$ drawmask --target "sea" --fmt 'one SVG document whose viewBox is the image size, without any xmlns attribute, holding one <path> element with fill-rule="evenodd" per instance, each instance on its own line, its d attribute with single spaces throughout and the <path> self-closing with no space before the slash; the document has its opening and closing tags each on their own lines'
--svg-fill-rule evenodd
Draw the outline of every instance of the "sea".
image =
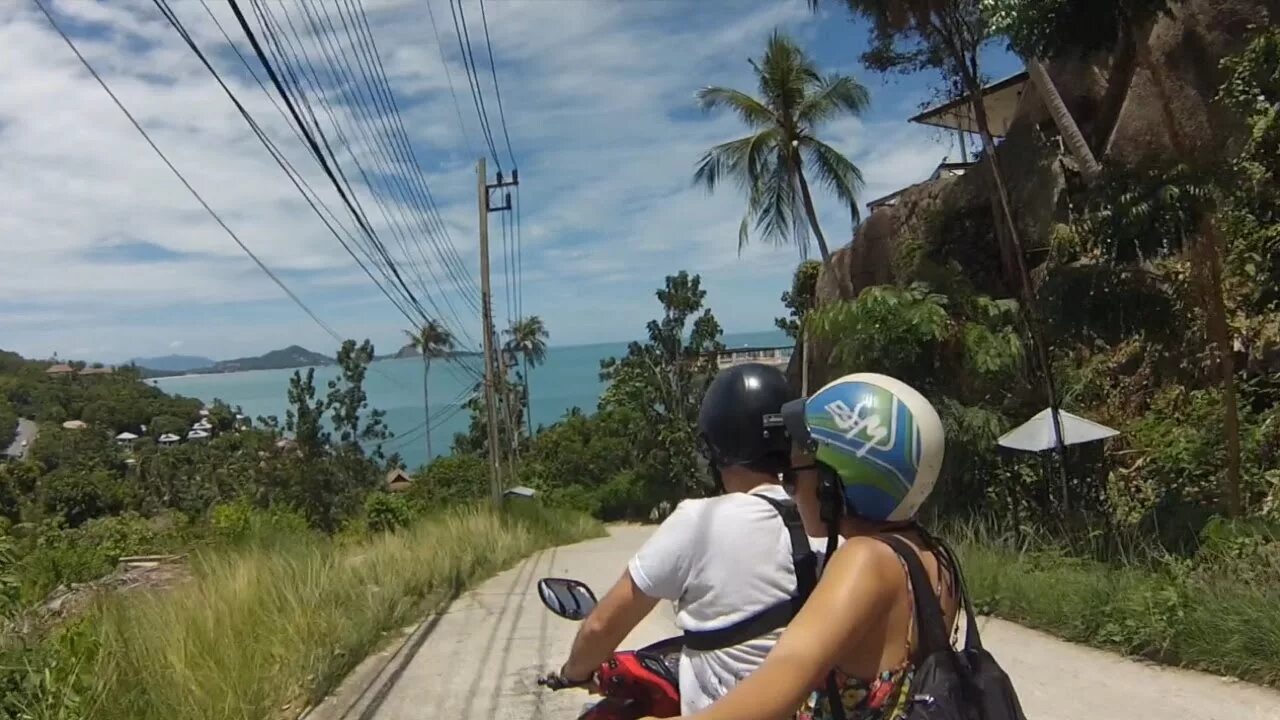
<svg viewBox="0 0 1280 720">
<path fill-rule="evenodd" d="M 598 378 L 601 359 L 625 355 L 627 342 L 550 347 L 544 363 L 530 373 L 530 402 L 533 425 L 551 425 L 574 408 L 594 413 L 605 384 Z M 419 358 L 377 360 L 371 365 L 364 384 L 370 407 L 385 412 L 384 422 L 395 436 L 383 445 L 386 453 L 398 452 L 408 468 L 415 468 L 427 462 L 423 397 L 423 365 Z M 155 379 L 153 383 L 167 392 L 197 398 L 209 403 L 216 399 L 241 408 L 250 419 L 274 415 L 284 422 L 289 381 L 294 369 L 183 376 Z M 429 387 L 432 449 L 435 456 L 449 454 L 454 434 L 467 430 L 470 415 L 464 405 L 476 386 L 476 376 L 465 369 L 464 365 L 479 373 L 483 365 L 479 357 L 464 357 L 452 362 L 434 361 L 430 370 Z M 727 348 L 789 346 L 790 341 L 780 330 L 749 333 L 726 334 L 722 339 Z M 326 392 L 327 382 L 340 374 L 335 366 L 316 368 L 315 381 L 318 396 Z"/>
</svg>

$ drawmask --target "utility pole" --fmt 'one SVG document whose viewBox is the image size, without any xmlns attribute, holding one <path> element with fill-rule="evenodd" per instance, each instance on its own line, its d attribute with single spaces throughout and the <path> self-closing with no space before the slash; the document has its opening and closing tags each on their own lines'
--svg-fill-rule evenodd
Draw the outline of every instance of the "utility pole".
<svg viewBox="0 0 1280 720">
<path fill-rule="evenodd" d="M 501 506 L 503 488 L 498 425 L 499 417 L 497 396 L 499 364 L 496 347 L 496 331 L 494 325 L 491 299 L 488 230 L 488 217 L 491 212 L 511 210 L 509 194 L 505 205 L 494 207 L 490 204 L 490 190 L 517 185 L 518 177 L 513 170 L 511 182 L 504 182 L 500 171 L 495 185 L 487 183 L 486 159 L 482 156 L 477 161 L 477 177 L 482 308 L 485 364 L 485 384 L 489 458 L 491 475 L 491 498 L 495 507 Z M 505 364 L 500 369 L 505 380 Z"/>
</svg>

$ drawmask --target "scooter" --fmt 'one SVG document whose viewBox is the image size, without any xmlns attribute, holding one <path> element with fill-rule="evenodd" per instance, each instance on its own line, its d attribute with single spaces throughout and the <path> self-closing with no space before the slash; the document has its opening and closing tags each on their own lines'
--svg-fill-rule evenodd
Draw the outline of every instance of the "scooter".
<svg viewBox="0 0 1280 720">
<path fill-rule="evenodd" d="M 680 702 L 678 686 L 678 664 L 684 640 L 677 635 L 637 650 L 616 652 L 598 668 L 591 679 L 604 699 L 587 707 L 577 720 L 635 720 L 646 717 L 666 718 L 680 716 Z M 590 588 L 580 581 L 562 578 L 545 578 L 538 581 L 538 590 L 543 604 L 556 615 L 574 621 L 582 621 L 596 605 L 596 597 Z M 554 691 L 579 686 L 553 673 L 538 678 L 539 684 Z"/>
</svg>

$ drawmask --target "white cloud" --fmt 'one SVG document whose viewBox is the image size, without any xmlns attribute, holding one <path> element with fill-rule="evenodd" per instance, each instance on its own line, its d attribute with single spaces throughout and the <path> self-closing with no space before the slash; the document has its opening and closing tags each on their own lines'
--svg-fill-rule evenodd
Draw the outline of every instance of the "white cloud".
<svg viewBox="0 0 1280 720">
<path fill-rule="evenodd" d="M 770 29 L 783 24 L 807 39 L 817 31 L 802 0 L 733 5 L 626 2 L 512 0 L 487 6 L 510 135 L 520 162 L 525 310 L 545 317 L 556 343 L 617 339 L 637 334 L 656 307 L 651 291 L 679 268 L 701 273 L 721 323 L 735 330 L 768 328 L 797 257 L 796 249 L 753 244 L 736 252 L 743 200 L 728 188 L 711 197 L 689 183 L 694 163 L 705 148 L 743 132 L 732 117 L 700 117 L 692 95 L 702 85 L 752 86 L 749 64 Z M 20 269 L 0 283 L 0 338 L 29 355 L 74 343 L 104 360 L 146 354 L 166 346 L 219 357 L 256 352 L 294 342 L 326 347 L 332 343 L 263 276 L 185 191 L 31 6 L 14 2 L 0 7 L 0 104 L 0 237 L 6 238 L 5 264 Z M 404 321 L 380 295 L 264 151 L 213 80 L 147 0 L 95 3 L 64 0 L 55 6 L 74 21 L 77 43 L 177 166 L 252 249 L 340 332 L 390 342 Z M 407 130 L 462 263 L 473 278 L 477 274 L 475 148 L 465 146 L 423 0 L 386 0 L 364 3 Z M 918 181 L 948 150 L 926 131 L 887 120 L 843 121 L 830 129 L 831 142 L 858 162 L 868 180 L 864 201 Z M 340 207 L 331 187 L 198 5 L 172 4 L 244 103 L 331 207 Z M 448 321 L 458 316 L 476 338 L 478 320 L 448 272 L 401 245 L 367 191 L 359 194 L 387 247 L 434 298 Z M 479 131 L 447 4 L 432 2 L 468 136 L 476 141 Z M 848 242 L 850 218 L 827 198 L 818 198 L 824 227 L 833 247 Z M 510 171 L 480 34 L 472 37 L 503 166 Z M 505 317 L 500 218 L 491 217 L 496 308 Z M 355 108 L 335 102 L 337 117 L 350 130 Z M 241 36 L 225 6 L 213 4 L 225 27 Z M 378 157 L 366 142 L 353 153 L 366 164 Z M 405 205 L 392 198 L 387 211 L 396 218 Z M 300 5 L 290 4 L 296 22 L 306 20 Z M 191 318 L 199 318 L 199 336 L 190 334 Z"/>
</svg>

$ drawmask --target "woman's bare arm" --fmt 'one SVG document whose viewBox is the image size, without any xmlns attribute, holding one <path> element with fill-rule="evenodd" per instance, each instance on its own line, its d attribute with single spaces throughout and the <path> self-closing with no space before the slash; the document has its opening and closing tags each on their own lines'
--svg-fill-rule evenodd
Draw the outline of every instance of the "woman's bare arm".
<svg viewBox="0 0 1280 720">
<path fill-rule="evenodd" d="M 786 629 L 760 668 L 710 707 L 692 717 L 698 720 L 781 720 L 792 715 L 815 686 L 838 662 L 844 650 L 859 643 L 874 623 L 883 622 L 897 597 L 902 571 L 891 551 L 880 542 L 869 538 L 855 538 L 846 543 L 833 557 L 814 592 L 796 617 Z"/>
</svg>

